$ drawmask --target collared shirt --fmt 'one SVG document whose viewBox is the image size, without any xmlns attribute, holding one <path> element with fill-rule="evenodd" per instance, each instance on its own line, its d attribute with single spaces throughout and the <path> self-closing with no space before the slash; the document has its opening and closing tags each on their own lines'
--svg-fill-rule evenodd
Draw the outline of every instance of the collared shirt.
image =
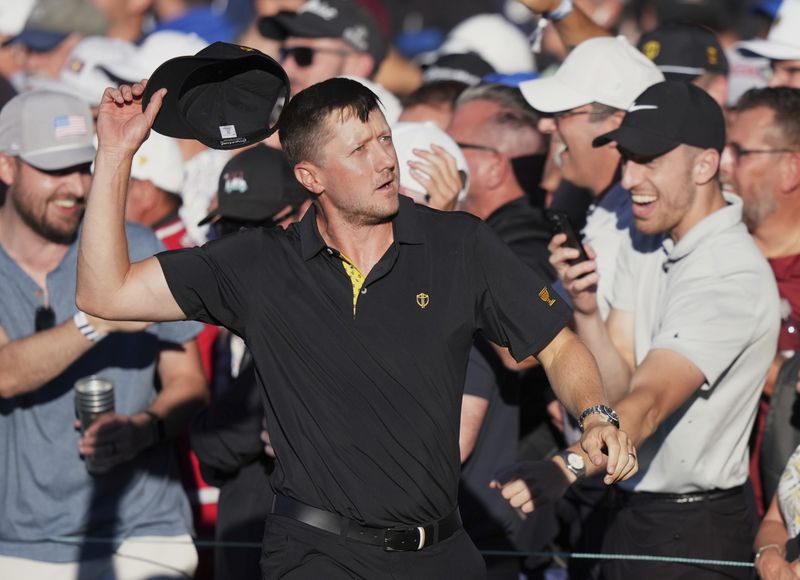
<svg viewBox="0 0 800 580">
<path fill-rule="evenodd" d="M 271 439 L 278 458 L 271 482 L 278 492 L 374 526 L 420 523 L 443 517 L 455 507 L 459 473 L 458 435 L 461 397 L 470 344 L 478 330 L 494 342 L 509 347 L 518 361 L 541 350 L 563 328 L 570 311 L 531 269 L 526 268 L 483 222 L 463 213 L 445 213 L 420 206 L 401 196 L 399 212 L 393 221 L 394 242 L 365 278 L 354 317 L 352 287 L 336 248 L 328 248 L 317 228 L 315 209 L 287 230 L 257 229 L 230 236 L 202 247 L 158 255 L 174 298 L 189 318 L 222 324 L 245 339 L 253 355 L 259 381 L 265 389 Z"/>
<path fill-rule="evenodd" d="M 730 488 L 744 483 L 748 475 L 748 440 L 766 374 L 776 352 L 779 323 L 777 286 L 769 266 L 741 221 L 741 199 L 725 193 L 728 205 L 701 220 L 675 244 L 670 237 L 650 238 L 656 250 L 647 253 L 626 248 L 620 256 L 612 300 L 613 308 L 633 312 L 635 328 L 635 359 L 637 367 L 652 349 L 667 349 L 676 352 L 692 362 L 704 375 L 706 381 L 687 402 L 666 419 L 639 450 L 640 472 L 621 486 L 638 491 L 680 493 Z"/>
</svg>

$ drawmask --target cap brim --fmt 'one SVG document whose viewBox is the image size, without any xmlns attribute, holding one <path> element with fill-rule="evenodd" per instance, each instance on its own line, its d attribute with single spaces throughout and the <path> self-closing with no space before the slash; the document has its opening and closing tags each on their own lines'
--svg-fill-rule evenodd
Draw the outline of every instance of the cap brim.
<svg viewBox="0 0 800 580">
<path fill-rule="evenodd" d="M 263 37 L 275 40 L 283 40 L 290 35 L 290 31 L 286 24 L 288 19 L 282 12 L 275 15 L 263 17 L 258 20 L 258 29 Z"/>
<path fill-rule="evenodd" d="M 199 68 L 216 60 L 193 56 L 184 56 L 169 60 L 156 69 L 148 81 L 142 99 L 142 109 L 144 110 L 155 92 L 162 88 L 166 88 L 167 92 L 153 126 L 156 131 L 164 135 L 176 138 L 193 139 L 193 133 L 189 126 L 184 123 L 178 112 L 178 101 L 181 95 L 180 88 L 187 76 Z"/>
<path fill-rule="evenodd" d="M 637 155 L 647 157 L 655 157 L 666 153 L 678 146 L 679 142 L 639 128 L 621 126 L 617 129 L 593 139 L 592 145 L 596 148 L 601 147 L 611 142 L 616 142 L 618 148 Z"/>
<path fill-rule="evenodd" d="M 215 217 L 219 215 L 219 208 L 215 208 L 217 209 L 212 210 L 207 216 L 200 221 L 199 221 L 197 225 L 200 226 L 206 225 L 208 223 L 212 221 Z"/>
<path fill-rule="evenodd" d="M 751 56 L 767 58 L 773 60 L 796 60 L 800 59 L 800 43 L 791 45 L 763 39 L 756 39 L 758 40 L 744 41 L 736 44 L 736 50 L 745 56 Z"/>
<path fill-rule="evenodd" d="M 95 148 L 91 145 L 59 150 L 21 154 L 20 157 L 27 163 L 41 170 L 50 171 L 63 169 L 93 162 L 95 157 Z"/>
<path fill-rule="evenodd" d="M 520 83 L 519 88 L 527 102 L 536 110 L 546 113 L 554 113 L 573 109 L 591 103 L 593 99 L 567 86 L 553 75 L 547 78 L 533 80 Z"/>
<path fill-rule="evenodd" d="M 61 43 L 68 35 L 69 33 L 36 29 L 28 29 L 4 42 L 3 46 L 11 44 L 22 44 L 30 50 L 34 52 L 47 52 L 53 49 Z"/>
</svg>

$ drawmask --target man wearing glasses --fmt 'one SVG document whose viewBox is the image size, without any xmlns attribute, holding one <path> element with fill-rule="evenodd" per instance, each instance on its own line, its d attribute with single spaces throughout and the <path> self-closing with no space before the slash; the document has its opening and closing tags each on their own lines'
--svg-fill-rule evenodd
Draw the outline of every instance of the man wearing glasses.
<svg viewBox="0 0 800 580">
<path fill-rule="evenodd" d="M 777 281 L 782 303 L 781 313 L 782 317 L 781 332 L 773 366 L 764 390 L 771 400 L 762 449 L 761 469 L 764 502 L 768 503 L 776 488 L 778 479 L 789 456 L 800 441 L 796 428 L 790 426 L 790 413 L 796 397 L 794 386 L 798 373 L 785 382 L 776 377 L 783 363 L 799 350 L 798 325 L 800 318 L 800 295 L 797 284 L 800 273 L 800 164 L 800 89 L 785 87 L 773 87 L 748 91 L 740 99 L 731 122 L 721 168 L 724 180 L 743 200 L 743 218 L 757 244 L 769 262 Z"/>
<path fill-rule="evenodd" d="M 280 62 L 290 80 L 293 96 L 305 88 L 327 79 L 339 76 L 373 77 L 387 53 L 388 44 L 377 22 L 367 11 L 351 0 L 310 0 L 301 6 L 297 12 L 281 12 L 276 15 L 263 18 L 259 23 L 259 31 L 265 37 L 282 41 Z"/>
<path fill-rule="evenodd" d="M 6 501 L 0 525 L 0 577 L 8 578 L 98 577 L 101 572 L 126 570 L 125 578 L 189 577 L 196 568 L 197 554 L 190 537 L 191 519 L 188 503 L 177 477 L 172 449 L 162 441 L 178 432 L 206 398 L 205 382 L 194 339 L 198 326 L 152 325 L 102 320 L 76 310 L 75 295 L 78 236 L 91 179 L 90 168 L 94 155 L 90 106 L 74 97 L 39 90 L 17 96 L 0 111 L 0 179 L 9 186 L 7 200 L 0 210 L 0 357 L 0 464 L 6 467 L 0 482 L 0 494 Z M 115 385 L 115 411 L 96 420 L 82 435 L 76 428 L 73 386 L 78 379 L 97 373 Z M 147 229 L 132 225 L 127 232 L 130 255 L 146 257 L 164 248 Z M 101 474 L 90 474 L 80 457 L 89 458 Z M 88 537 L 114 539 L 120 542 L 87 542 Z M 153 386 L 156 369 L 162 389 L 157 393 Z M 73 542 L 53 541 L 56 537 L 72 537 Z"/>
<path fill-rule="evenodd" d="M 598 37 L 584 41 L 573 50 L 552 77 L 524 82 L 520 86 L 523 95 L 533 108 L 550 116 L 540 122 L 540 130 L 552 135 L 551 151 L 564 179 L 577 186 L 589 189 L 595 201 L 589 213 L 584 231 L 584 241 L 592 245 L 598 257 L 599 269 L 604 273 L 598 289 L 601 313 L 608 313 L 608 293 L 612 287 L 614 266 L 619 246 L 628 236 L 628 229 L 632 223 L 629 195 L 619 184 L 620 153 L 612 146 L 592 148 L 593 138 L 619 127 L 626 110 L 644 89 L 663 80 L 663 75 L 653 63 L 622 38 Z"/>
</svg>

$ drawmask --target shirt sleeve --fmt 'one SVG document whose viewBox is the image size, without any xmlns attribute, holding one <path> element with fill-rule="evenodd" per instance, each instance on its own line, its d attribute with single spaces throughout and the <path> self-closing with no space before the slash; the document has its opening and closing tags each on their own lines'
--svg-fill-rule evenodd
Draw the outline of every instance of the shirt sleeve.
<svg viewBox="0 0 800 580">
<path fill-rule="evenodd" d="M 263 251 L 260 230 L 248 230 L 199 247 L 163 252 L 157 255 L 169 287 L 177 303 L 189 319 L 227 327 L 240 336 L 244 336 L 249 311 L 248 296 L 254 295 L 254 289 L 258 288 L 258 269 L 253 263 L 253 257 Z"/>
<path fill-rule="evenodd" d="M 508 348 L 515 359 L 521 361 L 545 347 L 566 324 L 571 314 L 571 310 L 564 301 L 546 282 L 542 277 L 524 264 L 496 234 L 485 223 L 478 223 L 474 238 L 471 263 L 475 296 L 477 328 L 492 342 Z"/>
<path fill-rule="evenodd" d="M 131 261 L 137 261 L 147 258 L 165 250 L 163 243 L 155 235 L 151 229 L 131 223 L 126 223 L 126 235 L 128 240 L 129 254 Z M 168 343 L 181 344 L 195 338 L 203 328 L 201 324 L 192 321 L 160 322 L 148 328 L 146 332 L 156 335 L 159 341 Z"/>
</svg>

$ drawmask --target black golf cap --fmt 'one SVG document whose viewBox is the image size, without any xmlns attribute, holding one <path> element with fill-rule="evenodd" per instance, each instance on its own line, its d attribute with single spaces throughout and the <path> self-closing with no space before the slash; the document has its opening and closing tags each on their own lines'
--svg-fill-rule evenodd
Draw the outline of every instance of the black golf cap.
<svg viewBox="0 0 800 580">
<path fill-rule="evenodd" d="M 232 157 L 223 168 L 219 178 L 218 193 L 218 206 L 197 224 L 203 225 L 213 220 L 216 216 L 243 221 L 260 222 L 272 217 L 288 205 L 297 206 L 309 198 L 309 193 L 297 180 L 290 165 L 282 151 L 259 144 Z"/>
<path fill-rule="evenodd" d="M 725 122 L 721 108 L 705 91 L 693 84 L 680 81 L 665 81 L 651 86 L 638 97 L 628 110 L 619 128 L 594 139 L 593 146 L 600 147 L 614 140 L 621 151 L 644 157 L 656 157 L 668 152 L 682 144 L 705 149 L 714 149 L 721 153 L 725 145 Z"/>
<path fill-rule="evenodd" d="M 700 26 L 685 24 L 673 23 L 663 25 L 652 31 L 642 35 L 637 45 L 638 49 L 657 65 L 667 80 L 692 80 L 706 73 L 717 73 L 727 75 L 729 71 L 728 61 L 722 48 L 713 32 Z"/>
<path fill-rule="evenodd" d="M 362 7 L 354 0 L 308 0 L 296 12 L 282 11 L 275 15 L 261 18 L 258 23 L 259 31 L 264 37 L 276 40 L 283 40 L 288 37 L 319 38 L 341 38 L 357 51 L 369 53 L 375 62 L 373 72 L 377 70 L 388 52 L 388 42 L 377 21 L 368 10 Z"/>
<path fill-rule="evenodd" d="M 236 149 L 262 140 L 276 130 L 279 113 L 288 98 L 290 87 L 286 73 L 276 61 L 256 49 L 217 41 L 194 55 L 175 58 L 167 61 L 157 68 L 149 80 L 143 96 L 142 107 L 146 108 L 153 94 L 162 87 L 168 89 L 161 109 L 152 127 L 158 132 L 171 137 L 197 140 L 214 149 Z"/>
</svg>

